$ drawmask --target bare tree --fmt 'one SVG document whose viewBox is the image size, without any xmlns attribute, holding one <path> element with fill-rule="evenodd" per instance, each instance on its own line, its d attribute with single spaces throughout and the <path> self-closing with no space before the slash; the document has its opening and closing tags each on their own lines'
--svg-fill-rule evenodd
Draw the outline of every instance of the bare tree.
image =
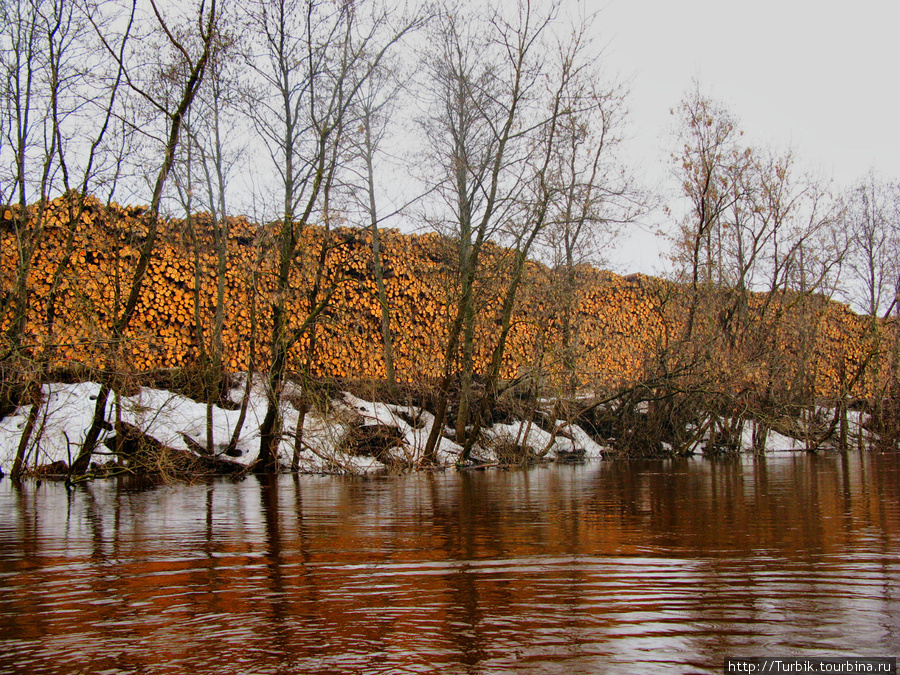
<svg viewBox="0 0 900 675">
<path fill-rule="evenodd" d="M 808 405 L 814 396 L 812 360 L 823 294 L 831 294 L 845 250 L 832 239 L 840 213 L 837 204 L 819 180 L 797 173 L 793 154 L 760 150 L 741 142 L 742 134 L 729 110 L 700 93 L 697 83 L 679 107 L 681 122 L 678 139 L 682 149 L 674 158 L 684 194 L 691 207 L 681 226 L 676 248 L 681 282 L 685 284 L 687 316 L 680 339 L 669 345 L 666 357 L 672 359 L 667 368 L 681 372 L 680 390 L 696 402 L 682 408 L 699 411 L 708 416 L 700 428 L 712 438 L 726 438 L 725 445 L 735 445 L 745 417 L 757 419 L 755 444 L 762 448 L 771 416 L 783 413 L 788 404 Z"/>
<path fill-rule="evenodd" d="M 61 186 L 65 194 L 71 197 L 65 202 L 67 225 L 66 237 L 47 293 L 44 320 L 46 341 L 43 359 L 48 362 L 54 358 L 56 347 L 54 335 L 58 299 L 65 279 L 70 270 L 75 247 L 77 224 L 86 210 L 91 192 L 105 184 L 108 197 L 106 202 L 111 202 L 118 183 L 118 174 L 129 145 L 124 121 L 127 117 L 119 104 L 123 77 L 122 58 L 133 28 L 136 7 L 132 4 L 116 46 L 119 58 L 111 61 L 108 69 L 97 67 L 100 74 L 91 87 L 92 94 L 81 96 L 84 113 L 67 139 L 62 132 L 61 125 L 57 125 Z M 95 133 L 90 134 L 90 144 L 82 155 L 72 159 L 66 147 L 75 136 L 87 137 L 85 121 L 86 116 L 96 123 Z M 88 17 L 83 21 L 86 28 L 89 18 L 94 18 L 91 7 L 87 5 L 82 8 Z M 122 129 L 117 142 L 114 141 L 116 128 Z M 89 53 L 93 58 L 97 53 L 97 49 L 90 49 Z M 85 40 L 91 32 L 85 31 Z"/>
<path fill-rule="evenodd" d="M 157 237 L 161 203 L 164 189 L 174 162 L 185 116 L 189 110 L 203 81 L 208 60 L 214 46 L 217 27 L 217 0 L 200 0 L 184 25 L 183 33 L 174 30 L 156 2 L 151 0 L 151 7 L 161 33 L 184 68 L 173 66 L 168 72 L 177 82 L 174 88 L 178 93 L 167 100 L 153 95 L 141 82 L 133 64 L 126 64 L 121 52 L 115 49 L 108 35 L 101 33 L 100 37 L 111 56 L 122 64 L 124 78 L 131 89 L 144 98 L 164 116 L 166 132 L 159 169 L 156 175 L 150 205 L 144 216 L 146 233 L 122 308 L 113 321 L 112 330 L 114 341 L 119 344 L 136 310 Z M 97 397 L 92 423 L 86 434 L 78 455 L 70 470 L 75 474 L 83 474 L 87 470 L 94 450 L 106 423 L 106 406 L 111 388 L 104 382 Z"/>
<path fill-rule="evenodd" d="M 459 393 L 456 415 L 456 440 L 464 446 L 462 460 L 467 460 L 484 424 L 505 388 L 501 383 L 505 355 L 529 258 L 549 232 L 559 230 L 567 194 L 573 200 L 570 210 L 583 207 L 583 220 L 602 217 L 601 199 L 625 188 L 608 180 L 615 103 L 621 99 L 614 86 L 604 89 L 592 57 L 586 22 L 574 29 L 558 20 L 558 6 L 538 7 L 526 1 L 507 11 L 497 10 L 483 15 L 470 8 L 448 7 L 435 25 L 432 41 L 438 48 L 426 64 L 432 105 L 425 132 L 435 152 L 433 160 L 444 209 L 433 215 L 458 253 L 454 299 L 444 356 L 442 379 L 437 391 L 436 419 L 425 448 L 425 459 L 433 461 L 454 386 Z M 479 391 L 475 389 L 476 317 L 492 302 L 496 308 L 490 316 L 494 327 L 486 366 L 478 375 Z M 604 139 L 591 138 L 591 169 L 585 170 L 581 147 L 569 167 L 576 176 L 563 177 L 562 158 L 573 144 L 573 134 L 585 137 L 598 131 Z M 486 266 L 485 251 L 492 239 L 506 245 L 505 253 L 495 250 L 491 269 Z M 611 209 L 602 216 L 611 219 Z M 570 224 L 578 217 L 571 213 Z"/>
<path fill-rule="evenodd" d="M 701 93 L 699 83 L 695 82 L 692 89 L 679 106 L 677 113 L 682 119 L 678 139 L 682 147 L 674 159 L 678 165 L 676 169 L 683 190 L 690 203 L 690 211 L 683 221 L 679 238 L 676 242 L 676 252 L 683 264 L 692 294 L 684 335 L 689 339 L 693 332 L 698 306 L 700 284 L 718 281 L 716 274 L 721 267 L 718 263 L 722 217 L 740 196 L 740 177 L 749 155 L 737 142 L 742 134 L 730 113 L 719 104 Z"/>
<path fill-rule="evenodd" d="M 227 396 L 228 377 L 224 340 L 227 274 L 232 255 L 229 249 L 233 221 L 228 198 L 229 181 L 247 143 L 247 130 L 239 126 L 246 120 L 239 115 L 245 83 L 241 81 L 236 41 L 222 19 L 217 35 L 217 44 L 209 61 L 206 83 L 185 121 L 187 140 L 181 147 L 182 161 L 176 167 L 174 182 L 185 213 L 185 235 L 194 259 L 193 319 L 198 351 L 197 376 L 207 408 L 206 453 L 214 452 L 213 423 L 213 406 Z M 205 282 L 209 278 L 213 279 L 214 291 L 210 317 Z M 197 219 L 194 208 L 203 208 L 210 215 Z"/>
<path fill-rule="evenodd" d="M 583 355 L 579 339 L 578 305 L 580 285 L 579 269 L 582 265 L 600 262 L 603 251 L 623 225 L 634 221 L 649 204 L 649 196 L 638 188 L 627 172 L 617 152 L 625 119 L 625 90 L 615 83 L 606 85 L 597 60 L 590 60 L 584 67 L 583 74 L 569 82 L 564 93 L 564 113 L 561 117 L 558 132 L 560 136 L 550 168 L 555 187 L 546 234 L 542 243 L 550 269 L 551 317 L 560 332 L 560 354 L 566 394 L 570 399 L 578 393 L 583 377 L 580 361 Z"/>
<path fill-rule="evenodd" d="M 54 325 L 57 295 L 72 257 L 76 226 L 85 210 L 88 190 L 98 171 L 97 160 L 110 127 L 121 80 L 121 71 L 100 87 L 93 72 L 85 67 L 85 62 L 98 61 L 85 7 L 68 0 L 3 3 L 0 61 L 4 73 L 0 125 L 5 143 L 0 140 L 0 158 L 9 159 L 9 174 L 0 180 L 0 203 L 18 202 L 11 210 L 17 257 L 14 276 L 0 302 L 0 315 L 9 320 L 3 344 L 4 358 L 26 356 L 46 365 L 55 355 Z M 43 302 L 43 349 L 38 351 L 37 342 L 23 341 L 27 319 L 36 312 L 29 282 L 36 254 L 48 232 L 50 195 L 61 190 L 67 197 L 62 204 L 68 213 L 52 225 L 67 228 L 62 252 L 52 270 L 51 284 Z M 21 374 L 29 373 L 25 397 L 38 409 L 43 368 L 39 364 L 36 369 L 22 369 Z M 12 473 L 17 475 L 24 469 L 22 453 L 34 424 L 27 427 Z M 124 18 L 124 37 L 132 30 L 130 17 Z"/>
<path fill-rule="evenodd" d="M 78 145 L 75 135 L 87 138 L 96 135 L 87 156 L 85 182 L 91 175 L 93 152 L 105 133 L 106 123 L 96 126 L 88 122 L 80 111 L 91 104 L 88 79 L 82 64 L 88 53 L 85 22 L 75 3 L 69 0 L 32 0 L 4 3 L 0 9 L 1 34 L 0 63 L 4 77 L 2 123 L 6 143 L 0 144 L 0 157 L 9 160 L 9 173 L 0 184 L 0 203 L 17 205 L 12 211 L 18 261 L 11 291 L 0 298 L 0 316 L 7 316 L 9 323 L 5 338 L 12 353 L 19 350 L 29 308 L 28 280 L 36 251 L 45 234 L 47 205 L 54 189 L 69 188 L 69 163 L 76 152 L 67 153 L 70 145 Z"/>
<path fill-rule="evenodd" d="M 900 421 L 894 411 L 900 385 L 900 345 L 897 326 L 900 313 L 900 210 L 900 185 L 885 181 L 871 171 L 850 190 L 847 198 L 846 231 L 849 238 L 848 271 L 848 299 L 862 309 L 867 319 L 865 336 L 868 348 L 853 378 L 854 383 L 858 380 L 869 381 L 871 390 L 875 393 L 872 409 L 875 424 L 882 443 L 888 447 L 895 446 L 900 435 Z"/>
<path fill-rule="evenodd" d="M 437 394 L 436 418 L 424 450 L 426 461 L 433 461 L 444 423 L 454 379 L 454 366 L 459 362 L 459 399 L 456 424 L 458 441 L 464 442 L 472 398 L 472 387 L 479 266 L 483 247 L 505 222 L 513 217 L 526 183 L 518 173 L 529 150 L 525 130 L 529 123 L 528 100 L 538 76 L 535 64 L 541 56 L 539 40 L 553 19 L 556 7 L 538 17 L 527 4 L 518 6 L 517 25 L 507 24 L 499 13 L 484 17 L 471 8 L 447 8 L 435 23 L 436 56 L 427 61 L 428 77 L 431 87 L 432 111 L 426 131 L 441 176 L 440 191 L 447 213 L 434 219 L 445 222 L 458 252 L 456 296 L 444 354 L 443 375 Z"/>
<path fill-rule="evenodd" d="M 348 163 L 352 181 L 356 184 L 350 192 L 371 233 L 372 265 L 380 313 L 380 323 L 385 373 L 388 390 L 396 394 L 396 376 L 394 362 L 394 336 L 392 326 L 391 308 L 388 301 L 385 282 L 381 230 L 386 221 L 402 212 L 410 204 L 405 204 L 387 213 L 380 209 L 380 187 L 376 179 L 376 165 L 384 159 L 383 145 L 391 130 L 393 117 L 398 113 L 398 100 L 403 88 L 398 75 L 397 59 L 391 59 L 376 69 L 360 89 L 352 127 L 358 127 L 357 134 L 351 137 L 351 152 L 357 161 Z"/>
<path fill-rule="evenodd" d="M 519 218 L 504 226 L 502 240 L 515 252 L 502 295 L 502 304 L 497 323 L 500 329 L 484 377 L 484 392 L 479 401 L 478 413 L 465 440 L 463 460 L 467 460 L 481 428 L 491 416 L 498 399 L 504 391 L 501 378 L 504 356 L 517 307 L 517 297 L 525 281 L 526 264 L 541 240 L 563 229 L 564 239 L 573 248 L 580 245 L 586 251 L 591 238 L 596 242 L 601 229 L 628 222 L 640 211 L 642 197 L 628 181 L 613 151 L 621 128 L 622 90 L 614 84 L 607 84 L 597 68 L 598 64 L 588 36 L 590 22 L 582 21 L 579 26 L 554 44 L 541 68 L 545 84 L 536 120 L 534 150 L 525 162 L 526 189 L 519 198 L 522 208 Z M 590 142 L 590 151 L 580 152 L 579 143 Z M 575 376 L 576 364 L 570 363 L 569 375 Z M 587 142 L 588 129 L 597 134 Z M 570 331 L 568 347 L 573 354 Z M 508 32 L 512 35 L 520 34 L 517 29 Z"/>
<path fill-rule="evenodd" d="M 869 172 L 851 191 L 848 198 L 847 224 L 853 252 L 848 258 L 847 267 L 851 275 L 850 282 L 852 286 L 850 298 L 866 314 L 872 316 L 888 316 L 893 311 L 900 288 L 900 266 L 897 259 L 897 253 L 900 248 L 900 185 L 889 183 L 880 178 L 873 172 Z"/>
<path fill-rule="evenodd" d="M 370 15 L 364 12 L 370 8 L 346 3 L 331 5 L 310 0 L 265 0 L 254 5 L 251 16 L 252 33 L 259 37 L 262 52 L 251 54 L 249 61 L 262 83 L 254 104 L 255 125 L 267 146 L 280 182 L 283 198 L 274 238 L 278 250 L 271 310 L 270 366 L 267 387 L 267 410 L 260 428 L 260 450 L 256 465 L 259 471 L 276 471 L 280 433 L 280 396 L 291 350 L 300 339 L 311 332 L 335 291 L 335 279 L 325 279 L 328 239 L 324 239 L 311 274 L 314 279 L 307 292 L 306 315 L 292 327 L 289 321 L 288 302 L 291 295 L 291 281 L 304 252 L 300 250 L 304 230 L 317 219 L 328 225 L 330 218 L 330 199 L 346 154 L 347 127 L 362 86 L 374 75 L 388 50 L 417 23 L 417 19 L 402 19 L 396 25 L 390 12 L 373 6 Z"/>
</svg>

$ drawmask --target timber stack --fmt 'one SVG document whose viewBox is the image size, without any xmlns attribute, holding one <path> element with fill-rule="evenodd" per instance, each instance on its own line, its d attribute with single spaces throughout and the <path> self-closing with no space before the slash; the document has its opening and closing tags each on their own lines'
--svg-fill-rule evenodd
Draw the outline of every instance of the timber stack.
<svg viewBox="0 0 900 675">
<path fill-rule="evenodd" d="M 27 277 L 28 307 L 22 345 L 49 365 L 142 371 L 185 366 L 194 361 L 211 333 L 218 287 L 212 217 L 205 213 L 163 221 L 137 309 L 121 343 L 113 343 L 111 327 L 124 302 L 147 231 L 144 209 L 72 197 L 51 200 L 42 211 L 34 205 L 24 217 L 14 206 L 0 210 L 2 245 L 0 271 L 6 308 L 20 264 L 18 232 L 42 228 Z M 572 272 L 577 280 L 572 294 L 556 270 L 529 262 L 504 357 L 503 377 L 540 372 L 545 379 L 566 379 L 565 369 L 577 368 L 582 383 L 613 389 L 645 379 L 679 340 L 685 325 L 684 287 L 640 274 L 625 278 L 583 265 Z M 386 375 L 381 339 L 381 307 L 375 281 L 371 230 L 307 225 L 293 269 L 288 300 L 291 330 L 300 327 L 312 308 L 329 298 L 314 330 L 303 333 L 292 352 L 292 369 L 306 368 L 316 377 L 378 379 Z M 380 233 L 386 298 L 391 315 L 396 373 L 401 381 L 426 381 L 441 375 L 447 333 L 455 305 L 454 278 L 459 256 L 452 242 L 437 234 L 406 234 L 391 229 Z M 256 324 L 255 369 L 267 368 L 277 251 L 271 235 L 277 225 L 258 226 L 242 218 L 227 218 L 226 265 L 224 283 L 223 365 L 232 372 L 250 367 L 251 325 Z M 784 316 L 799 324 L 815 345 L 802 368 L 814 374 L 813 388 L 822 396 L 849 389 L 862 395 L 875 386 L 870 377 L 853 377 L 883 330 L 838 303 L 822 300 L 812 313 L 802 314 L 780 298 L 779 326 L 765 332 L 771 348 L 787 353 L 797 349 L 797 334 Z M 491 244 L 484 252 L 485 273 L 477 285 L 478 315 L 475 336 L 475 370 L 489 363 L 498 331 L 498 319 L 511 252 Z M 708 334 L 722 333 L 723 300 L 714 307 L 702 307 Z M 758 385 L 764 368 L 752 363 L 730 377 Z M 759 307 L 769 304 L 764 297 L 752 293 L 747 310 L 757 313 L 757 329 L 768 320 Z M 13 316 L 7 310 L 0 328 L 6 334 Z"/>
</svg>

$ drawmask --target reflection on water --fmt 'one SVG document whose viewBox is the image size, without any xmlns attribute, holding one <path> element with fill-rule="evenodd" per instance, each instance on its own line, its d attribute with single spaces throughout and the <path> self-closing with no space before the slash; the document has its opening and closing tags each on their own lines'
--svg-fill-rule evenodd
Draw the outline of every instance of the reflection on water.
<svg viewBox="0 0 900 675">
<path fill-rule="evenodd" d="M 379 478 L 280 477 L 190 486 L 146 487 L 99 481 L 68 494 L 61 484 L 0 486 L 0 672 L 185 673 L 420 673 L 624 673 L 721 672 L 723 657 L 796 654 L 889 656 L 900 654 L 900 458 L 891 455 L 851 454 L 708 460 L 608 462 L 517 471 L 455 472 Z"/>
</svg>

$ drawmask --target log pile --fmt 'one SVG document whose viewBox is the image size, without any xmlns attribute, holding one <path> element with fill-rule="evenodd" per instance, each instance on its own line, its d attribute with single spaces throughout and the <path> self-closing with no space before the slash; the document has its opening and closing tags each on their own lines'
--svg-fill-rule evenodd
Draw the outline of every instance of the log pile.
<svg viewBox="0 0 900 675">
<path fill-rule="evenodd" d="M 189 365 L 208 342 L 212 330 L 217 286 L 212 216 L 202 213 L 160 223 L 160 233 L 138 307 L 121 345 L 112 343 L 111 327 L 129 290 L 140 247 L 147 233 L 144 208 L 59 197 L 42 211 L 32 206 L 26 220 L 11 206 L 0 212 L 1 247 L 0 276 L 7 297 L 14 285 L 20 239 L 40 221 L 43 227 L 28 278 L 29 302 L 23 344 L 51 365 L 73 365 L 142 371 Z M 644 377 L 660 354 L 681 332 L 685 318 L 676 285 L 639 274 L 626 278 L 584 266 L 577 270 L 577 294 L 570 296 L 554 271 L 532 262 L 519 299 L 504 362 L 504 377 L 538 370 L 563 379 L 574 352 L 581 381 L 604 387 L 619 387 Z M 380 330 L 381 312 L 374 276 L 371 231 L 340 227 L 307 226 L 303 231 L 288 298 L 291 328 L 297 329 L 320 299 L 330 293 L 331 300 L 312 333 L 303 334 L 292 351 L 294 370 L 309 364 L 311 375 L 344 378 L 383 378 L 385 373 Z M 455 300 L 453 279 L 457 254 L 451 242 L 436 234 L 409 235 L 390 230 L 381 233 L 385 286 L 394 334 L 395 367 L 400 380 L 417 382 L 440 375 L 445 342 Z M 256 369 L 267 367 L 277 250 L 273 238 L 279 224 L 255 225 L 242 218 L 227 219 L 224 352 L 226 369 L 239 372 L 249 366 L 251 307 L 257 306 Z M 834 302 L 826 302 L 803 321 L 815 343 L 811 366 L 818 393 L 830 394 L 846 385 L 871 348 L 867 321 Z M 476 371 L 489 362 L 495 343 L 509 250 L 489 245 L 484 254 L 486 272 L 477 287 Z M 790 330 L 775 331 L 779 349 L 789 351 L 798 345 Z M 750 382 L 760 374 L 751 367 L 734 377 Z M 863 378 L 853 386 L 858 393 L 875 385 Z M 4 334 L 12 323 L 9 309 L 0 322 Z M 53 290 L 57 296 L 55 314 L 48 311 Z M 709 329 L 715 331 L 713 312 L 709 312 Z"/>
</svg>

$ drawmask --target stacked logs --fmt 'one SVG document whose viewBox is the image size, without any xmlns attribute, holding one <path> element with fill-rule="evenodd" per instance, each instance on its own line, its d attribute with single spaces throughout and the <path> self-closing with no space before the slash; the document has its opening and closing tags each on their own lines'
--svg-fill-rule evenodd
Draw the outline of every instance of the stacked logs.
<svg viewBox="0 0 900 675">
<path fill-rule="evenodd" d="M 82 365 L 140 371 L 189 365 L 210 342 L 217 294 L 215 232 L 218 227 L 226 241 L 223 350 L 225 367 L 236 372 L 249 368 L 252 308 L 256 306 L 256 369 L 267 367 L 277 260 L 276 234 L 280 224 L 256 225 L 238 217 L 216 223 L 207 213 L 163 221 L 136 311 L 122 342 L 114 343 L 111 329 L 131 285 L 140 249 L 148 232 L 144 208 L 60 196 L 40 209 L 33 205 L 25 216 L 12 206 L 0 211 L 1 258 L 0 275 L 7 296 L 14 284 L 21 241 L 32 234 L 38 241 L 28 277 L 29 303 L 23 343 L 51 365 Z M 683 330 L 685 314 L 676 285 L 639 274 L 625 278 L 588 267 L 575 270 L 577 292 L 572 296 L 559 273 L 537 263 L 529 263 L 506 350 L 503 376 L 539 371 L 564 379 L 568 368 L 577 368 L 581 381 L 613 388 L 641 379 Z M 292 351 L 294 369 L 307 366 L 316 377 L 384 378 L 385 369 L 381 340 L 381 309 L 374 274 L 371 231 L 340 227 L 307 226 L 303 229 L 289 289 L 290 329 L 296 330 L 322 298 L 331 298 L 312 332 L 303 333 Z M 386 296 L 394 335 L 395 370 L 402 381 L 419 381 L 440 375 L 448 330 L 456 300 L 454 280 L 458 253 L 450 241 L 436 234 L 409 235 L 391 230 L 380 232 Z M 845 387 L 870 350 L 871 324 L 837 303 L 824 301 L 805 325 L 812 326 L 812 366 L 818 393 L 833 393 Z M 483 254 L 485 273 L 478 279 L 475 366 L 479 371 L 489 362 L 499 333 L 498 318 L 512 254 L 493 244 Z M 789 331 L 784 331 L 778 349 L 794 349 Z M 5 333 L 11 324 L 11 311 L 6 311 L 0 327 Z M 862 377 L 852 387 L 869 387 Z"/>
</svg>

